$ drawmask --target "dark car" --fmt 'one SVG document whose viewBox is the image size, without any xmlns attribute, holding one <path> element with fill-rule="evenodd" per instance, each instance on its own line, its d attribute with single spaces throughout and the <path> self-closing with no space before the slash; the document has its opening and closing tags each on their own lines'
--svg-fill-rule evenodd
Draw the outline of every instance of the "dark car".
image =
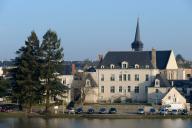
<svg viewBox="0 0 192 128">
<path fill-rule="evenodd" d="M 156 114 L 156 109 L 155 108 L 151 108 L 149 111 L 149 114 Z"/>
<path fill-rule="evenodd" d="M 116 114 L 117 113 L 117 109 L 115 108 L 110 108 L 109 110 L 109 114 Z"/>
<path fill-rule="evenodd" d="M 89 108 L 87 111 L 88 114 L 93 114 L 94 113 L 94 109 L 93 108 Z"/>
<path fill-rule="evenodd" d="M 22 109 L 23 108 L 19 105 L 15 104 L 3 104 L 1 105 L 0 106 L 0 111 L 3 112 L 8 112 L 17 111 L 21 111 Z"/>
<path fill-rule="evenodd" d="M 100 114 L 106 114 L 107 113 L 107 109 L 105 108 L 100 108 L 99 113 Z"/>
<path fill-rule="evenodd" d="M 82 114 L 83 113 L 83 109 L 84 108 L 80 107 L 76 109 L 76 114 Z"/>
<path fill-rule="evenodd" d="M 165 115 L 168 114 L 168 110 L 164 108 L 161 108 L 159 112 L 161 115 Z"/>
<path fill-rule="evenodd" d="M 182 115 L 188 115 L 189 114 L 187 110 L 185 109 L 184 108 L 181 112 Z"/>
</svg>

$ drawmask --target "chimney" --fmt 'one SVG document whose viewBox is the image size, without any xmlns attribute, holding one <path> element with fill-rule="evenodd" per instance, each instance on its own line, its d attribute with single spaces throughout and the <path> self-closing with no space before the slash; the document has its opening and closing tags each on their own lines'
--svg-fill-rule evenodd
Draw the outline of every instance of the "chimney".
<svg viewBox="0 0 192 128">
<path fill-rule="evenodd" d="M 72 64 L 72 75 L 75 75 L 76 73 L 76 65 L 74 64 Z"/>
<path fill-rule="evenodd" d="M 152 48 L 151 56 L 152 56 L 151 62 L 153 66 L 154 70 L 155 69 L 157 68 L 156 61 L 156 49 Z"/>
</svg>

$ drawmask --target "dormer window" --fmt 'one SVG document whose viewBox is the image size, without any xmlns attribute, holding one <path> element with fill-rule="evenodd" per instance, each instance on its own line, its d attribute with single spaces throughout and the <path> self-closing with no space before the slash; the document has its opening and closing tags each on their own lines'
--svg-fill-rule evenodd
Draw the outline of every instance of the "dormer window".
<svg viewBox="0 0 192 128">
<path fill-rule="evenodd" d="M 104 69 L 104 65 L 101 65 L 101 69 Z"/>
<path fill-rule="evenodd" d="M 116 65 L 112 64 L 110 66 L 111 69 L 114 69 L 116 67 L 114 66 Z"/>
<path fill-rule="evenodd" d="M 157 78 L 155 81 L 155 87 L 160 87 L 160 82 Z"/>
<path fill-rule="evenodd" d="M 135 64 L 135 69 L 139 69 L 139 65 L 137 64 Z"/>
<path fill-rule="evenodd" d="M 122 63 L 122 68 L 124 69 L 128 68 L 128 62 L 124 61 Z"/>
<path fill-rule="evenodd" d="M 149 65 L 146 65 L 145 68 L 148 69 L 149 69 Z"/>
</svg>

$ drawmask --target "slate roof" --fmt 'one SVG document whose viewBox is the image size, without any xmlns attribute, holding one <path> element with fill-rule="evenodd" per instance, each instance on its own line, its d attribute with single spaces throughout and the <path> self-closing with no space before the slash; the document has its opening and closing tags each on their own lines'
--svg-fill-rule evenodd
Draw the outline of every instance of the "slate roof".
<svg viewBox="0 0 192 128">
<path fill-rule="evenodd" d="M 149 68 L 153 68 L 151 61 L 152 56 L 151 55 L 151 51 L 109 51 L 105 56 L 102 62 L 101 61 L 97 68 L 101 68 L 101 64 L 102 65 L 106 68 L 110 68 L 110 64 L 114 64 L 115 66 L 115 68 L 121 68 L 121 64 L 123 61 L 127 61 L 129 65 L 129 68 L 134 68 L 134 65 L 137 64 L 141 67 L 139 68 L 145 68 L 147 64 L 148 66 L 149 64 Z M 156 51 L 156 58 L 157 68 L 160 69 L 165 69 L 167 65 L 171 52 L 171 50 L 166 50 L 168 51 Z"/>
<path fill-rule="evenodd" d="M 192 79 L 188 80 L 171 80 L 170 82 L 172 82 L 173 81 L 174 85 L 174 87 L 179 88 L 192 88 Z"/>
<path fill-rule="evenodd" d="M 152 83 L 151 87 L 154 87 L 155 85 L 155 81 L 157 78 L 160 82 L 160 87 L 172 87 L 172 86 L 164 75 L 160 74 L 157 74 L 156 77 Z"/>
</svg>

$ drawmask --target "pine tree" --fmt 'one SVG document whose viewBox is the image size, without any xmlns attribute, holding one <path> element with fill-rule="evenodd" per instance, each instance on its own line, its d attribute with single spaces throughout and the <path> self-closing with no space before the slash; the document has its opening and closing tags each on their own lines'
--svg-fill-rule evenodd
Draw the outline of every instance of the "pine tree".
<svg viewBox="0 0 192 128">
<path fill-rule="evenodd" d="M 0 77 L 0 97 L 3 97 L 11 95 L 9 93 L 10 88 L 11 90 L 11 83 L 9 79 L 5 79 L 2 77 Z"/>
<path fill-rule="evenodd" d="M 16 64 L 15 75 L 15 81 L 16 79 L 15 85 L 13 88 L 13 92 L 19 101 L 20 104 L 25 104 L 28 108 L 28 112 L 31 112 L 32 105 L 40 99 L 41 95 L 41 87 L 39 83 L 39 78 L 40 74 L 39 69 L 39 42 L 38 37 L 37 37 L 35 32 L 31 32 L 31 34 L 25 42 L 25 46 L 23 46 L 16 52 L 17 56 L 15 60 Z"/>
<path fill-rule="evenodd" d="M 63 60 L 63 49 L 60 44 L 60 42 L 61 42 L 56 33 L 50 30 L 49 29 L 43 37 L 43 40 L 41 46 L 41 79 L 43 82 L 45 93 L 45 111 L 48 112 L 49 112 L 50 102 L 50 98 L 52 97 L 56 98 L 57 95 L 62 96 L 62 94 L 64 90 L 62 85 L 57 79 L 57 75 L 56 68 Z"/>
</svg>

